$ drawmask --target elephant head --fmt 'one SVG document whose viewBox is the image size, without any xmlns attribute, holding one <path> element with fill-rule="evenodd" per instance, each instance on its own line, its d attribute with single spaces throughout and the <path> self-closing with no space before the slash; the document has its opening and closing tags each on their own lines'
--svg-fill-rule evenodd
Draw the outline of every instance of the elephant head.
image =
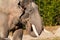
<svg viewBox="0 0 60 40">
<path fill-rule="evenodd" d="M 14 23 L 13 24 L 18 23 L 19 22 L 23 24 L 26 25 L 26 28 L 28 32 L 32 36 L 36 37 L 36 36 L 39 36 L 43 30 L 42 20 L 39 14 L 39 12 L 38 12 L 38 6 L 35 3 L 31 1 L 29 3 L 26 2 L 26 4 L 25 4 L 25 2 L 23 2 L 23 6 L 19 4 L 19 3 L 21 3 L 22 4 L 22 2 L 17 3 L 19 4 L 19 6 L 21 6 L 24 10 L 21 16 L 20 16 L 20 18 L 17 18 L 15 21 L 13 19 Z M 14 36 L 14 38 L 17 36 L 17 34 L 20 32 L 16 33 L 16 36 Z M 13 28 L 15 27 L 16 28 L 16 25 L 13 25 L 14 26 Z M 19 34 L 18 36 L 22 34 Z M 26 1 L 29 1 L 29 0 Z M 25 1 L 25 0 L 24 0 Z M 27 5 L 26 5 L 27 4 Z M 15 17 L 16 18 L 16 17 Z M 21 25 L 21 24 L 20 24 Z M 19 25 L 18 25 L 19 26 Z"/>
<path fill-rule="evenodd" d="M 40 35 L 43 30 L 43 26 L 41 16 L 40 16 L 38 11 L 38 7 L 34 2 L 30 2 L 28 5 L 27 4 L 24 12 L 21 17 L 22 21 L 22 22 L 27 23 L 27 27 L 26 28 L 28 32 L 30 35 L 35 37 Z"/>
</svg>

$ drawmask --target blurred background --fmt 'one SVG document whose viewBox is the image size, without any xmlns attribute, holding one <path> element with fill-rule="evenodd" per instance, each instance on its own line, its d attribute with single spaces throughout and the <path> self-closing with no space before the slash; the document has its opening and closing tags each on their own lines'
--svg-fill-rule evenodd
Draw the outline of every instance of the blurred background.
<svg viewBox="0 0 60 40">
<path fill-rule="evenodd" d="M 55 26 L 60 25 L 60 0 L 35 0 L 36 4 L 38 5 L 40 14 L 44 22 L 43 21 L 44 25 L 45 26 Z"/>
</svg>

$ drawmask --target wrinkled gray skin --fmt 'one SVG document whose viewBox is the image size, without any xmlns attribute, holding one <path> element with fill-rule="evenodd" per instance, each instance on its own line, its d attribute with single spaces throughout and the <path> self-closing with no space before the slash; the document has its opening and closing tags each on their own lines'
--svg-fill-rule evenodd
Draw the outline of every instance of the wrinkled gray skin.
<svg viewBox="0 0 60 40">
<path fill-rule="evenodd" d="M 31 36 L 36 37 L 35 32 L 34 34 L 33 30 L 31 31 L 32 26 L 31 28 L 32 24 L 34 24 L 37 31 L 39 35 L 40 35 L 43 30 L 43 26 L 41 16 L 39 14 L 38 10 L 38 6 L 33 2 L 31 2 L 31 3 L 26 6 L 28 7 L 24 6 L 26 7 L 25 14 L 20 18 L 22 19 L 26 19 L 21 21 L 27 21 L 26 28 L 28 32 Z"/>
<path fill-rule="evenodd" d="M 0 40 L 3 38 L 7 38 L 8 36 L 8 29 L 9 31 L 8 22 L 8 18 L 7 14 L 3 13 L 5 12 L 0 12 L 0 35 L 1 39 Z"/>
<path fill-rule="evenodd" d="M 33 23 L 36 27 L 37 32 L 38 32 L 39 36 L 41 33 L 43 29 L 43 27 L 42 27 L 42 21 L 41 21 L 41 18 L 39 14 L 37 5 L 35 3 L 31 4 L 32 5 L 32 8 L 30 8 L 30 2 L 32 2 L 30 1 L 28 4 L 25 2 L 20 1 L 21 2 L 21 4 L 25 4 L 22 6 L 21 7 L 26 8 L 26 10 L 25 10 L 25 14 L 21 16 L 21 18 L 19 19 L 19 16 L 21 15 L 22 12 L 19 12 L 24 10 L 21 10 L 20 5 L 19 8 L 19 9 L 17 4 L 18 4 L 18 1 L 17 0 L 14 0 L 13 1 L 11 0 L 11 1 L 5 0 L 4 2 L 2 1 L 4 5 L 2 5 L 0 4 L 0 16 L 1 18 L 0 18 L 0 22 L 1 22 L 0 27 L 1 29 L 0 29 L 0 40 L 8 40 L 6 38 L 8 38 L 8 32 L 9 32 L 9 30 L 16 28 L 18 30 L 15 30 L 13 34 L 13 39 L 12 40 L 22 40 L 22 36 L 23 36 L 23 30 L 22 29 L 18 29 L 16 27 L 15 23 L 18 23 L 18 20 L 23 24 L 26 25 L 26 28 L 28 32 L 30 35 L 35 37 L 36 36 L 33 31 L 31 31 L 31 27 Z M 12 18 L 11 18 L 11 15 L 12 15 Z M 32 9 L 32 11 L 30 9 Z M 15 21 L 14 19 L 16 19 Z M 26 1 L 29 1 L 29 0 Z M 15 13 L 16 13 L 16 16 Z M 4 2 L 6 2 L 4 3 Z M 6 6 L 4 7 L 4 6 Z M 19 13 L 17 14 L 17 13 Z M 3 20 L 1 21 L 1 20 Z M 25 3 L 26 3 L 26 4 Z M 34 5 L 34 6 L 33 6 Z M 3 6 L 3 7 L 2 6 Z M 20 8 L 20 9 L 19 8 Z M 7 12 L 8 11 L 8 12 Z M 31 12 L 30 11 L 31 11 Z M 17 12 L 17 13 L 16 12 Z M 9 18 L 8 17 L 9 17 Z M 14 20 L 14 21 L 13 20 Z M 17 34 L 18 34 L 18 35 Z"/>
<path fill-rule="evenodd" d="M 14 24 L 17 23 L 17 22 L 20 21 L 22 24 L 26 25 L 26 29 L 29 35 L 30 34 L 31 36 L 36 37 L 35 33 L 33 31 L 31 31 L 31 28 L 32 28 L 31 26 L 32 26 L 33 23 L 34 24 L 39 36 L 43 30 L 43 26 L 42 26 L 42 20 L 39 14 L 39 12 L 38 12 L 38 6 L 34 2 L 31 2 L 31 4 L 30 3 L 25 6 L 22 7 L 27 8 L 25 9 L 25 13 L 20 17 L 20 19 L 19 18 L 14 18 L 14 20 L 13 20 L 13 25 L 12 26 L 14 26 L 13 28 L 17 27 Z M 15 36 L 12 37 L 15 38 L 13 40 L 16 40 L 17 38 L 16 38 L 17 34 L 19 35 L 18 33 L 20 32 L 17 31 L 17 33 L 15 32 L 16 33 Z M 18 40 L 20 38 L 22 40 L 21 37 L 18 36 Z M 17 20 L 19 20 L 17 21 Z M 31 6 L 30 6 L 31 5 Z M 13 35 L 14 35 L 14 34 Z"/>
<path fill-rule="evenodd" d="M 37 5 L 34 3 L 32 3 L 33 11 L 33 12 L 30 16 L 30 23 L 35 25 L 37 31 L 39 35 L 40 35 L 43 29 L 43 25 L 41 17 L 39 14 Z M 32 31 L 31 34 L 32 35 L 33 35 Z M 35 35 L 34 34 L 34 36 L 35 36 Z"/>
<path fill-rule="evenodd" d="M 18 18 L 22 14 L 22 8 L 20 8 L 18 7 L 18 3 L 19 1 L 18 0 L 0 0 L 0 40 L 9 40 L 8 36 L 9 32 L 11 30 L 11 25 L 10 25 L 14 17 Z M 22 32 L 23 32 L 21 29 L 19 31 L 17 30 L 14 32 L 14 35 L 13 35 L 14 38 L 13 39 L 15 38 L 16 40 L 17 38 L 14 37 L 16 33 L 16 35 L 19 36 L 19 39 L 21 40 L 22 36 L 23 33 Z M 20 34 L 17 35 L 18 31 Z M 17 33 L 16 32 L 17 32 Z M 20 33 L 21 32 L 21 33 Z"/>
</svg>

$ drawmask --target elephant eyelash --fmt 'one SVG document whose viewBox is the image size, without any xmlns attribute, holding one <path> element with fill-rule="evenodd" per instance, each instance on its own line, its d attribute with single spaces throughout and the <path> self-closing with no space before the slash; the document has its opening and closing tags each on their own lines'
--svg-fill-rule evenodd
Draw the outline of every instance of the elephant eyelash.
<svg viewBox="0 0 60 40">
<path fill-rule="evenodd" d="M 18 5 L 19 9 L 21 6 L 22 8 L 20 0 L 17 5 Z"/>
<path fill-rule="evenodd" d="M 21 5 L 19 0 L 18 6 L 19 5 Z"/>
</svg>

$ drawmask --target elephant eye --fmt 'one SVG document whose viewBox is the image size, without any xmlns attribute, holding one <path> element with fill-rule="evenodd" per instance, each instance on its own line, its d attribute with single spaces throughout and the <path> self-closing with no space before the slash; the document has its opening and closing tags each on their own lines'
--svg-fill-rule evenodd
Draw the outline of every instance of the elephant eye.
<svg viewBox="0 0 60 40">
<path fill-rule="evenodd" d="M 20 0 L 18 4 L 19 6 L 20 4 Z"/>
<path fill-rule="evenodd" d="M 22 6 L 20 0 L 18 3 L 18 7 L 20 8 Z"/>
</svg>

